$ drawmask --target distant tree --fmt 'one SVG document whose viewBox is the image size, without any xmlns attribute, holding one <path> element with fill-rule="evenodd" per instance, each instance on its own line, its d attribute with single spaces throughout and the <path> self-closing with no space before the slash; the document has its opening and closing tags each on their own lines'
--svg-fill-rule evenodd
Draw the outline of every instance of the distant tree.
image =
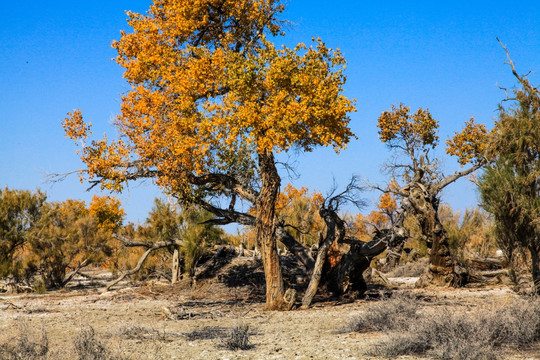
<svg viewBox="0 0 540 360">
<path fill-rule="evenodd" d="M 29 234 L 28 241 L 29 257 L 28 266 L 32 267 L 42 278 L 47 287 L 64 287 L 82 269 L 90 265 L 98 265 L 105 261 L 112 253 L 111 235 L 110 230 L 101 229 L 98 219 L 89 212 L 84 201 L 74 200 L 67 200 L 63 202 L 47 203 L 43 205 L 40 217 Z"/>
<path fill-rule="evenodd" d="M 210 222 L 215 217 L 210 213 L 195 206 L 185 205 L 182 209 L 169 202 L 156 198 L 152 209 L 145 223 L 129 234 L 129 232 L 116 236 L 126 246 L 132 248 L 145 248 L 146 252 L 140 253 L 137 265 L 120 276 L 121 280 L 127 275 L 132 275 L 145 269 L 153 268 L 154 269 L 165 266 L 171 269 L 171 282 L 176 283 L 180 277 L 182 266 L 189 277 L 193 277 L 198 261 L 203 257 L 210 246 L 220 242 L 225 233 Z M 118 279 L 112 282 L 110 287 L 117 283 Z M 138 241 L 131 241 L 130 238 L 136 238 Z M 152 260 L 148 259 L 152 253 Z M 163 265 L 168 263 L 172 265 Z"/>
<path fill-rule="evenodd" d="M 287 224 L 288 228 L 287 231 L 303 245 L 308 246 L 318 243 L 321 232 L 323 230 L 324 224 L 318 213 L 321 206 L 324 200 L 322 194 L 316 191 L 310 192 L 307 187 L 296 188 L 291 184 L 287 184 L 278 197 L 276 205 L 276 213 L 281 222 Z"/>
<path fill-rule="evenodd" d="M 489 150 L 495 157 L 479 180 L 479 184 L 483 207 L 494 216 L 497 233 L 510 260 L 516 249 L 521 248 L 529 250 L 532 262 L 532 274 L 536 293 L 540 294 L 540 95 L 537 87 L 533 86 L 526 77 L 518 74 L 512 61 L 508 55 L 508 60 L 514 75 L 521 86 L 514 91 L 514 97 L 506 99 L 512 102 L 508 107 L 500 106 L 499 113 Z"/>
<path fill-rule="evenodd" d="M 38 190 L 35 194 L 26 190 L 13 190 L 6 187 L 0 190 L 0 278 L 4 278 L 8 276 L 13 276 L 16 282 L 21 281 L 24 276 L 24 268 L 21 257 L 16 255 L 27 251 L 26 248 L 29 233 L 39 219 L 46 196 Z"/>
<path fill-rule="evenodd" d="M 206 253 L 210 246 L 220 243 L 224 236 L 224 231 L 211 223 L 211 220 L 215 218 L 212 214 L 197 207 L 191 206 L 182 210 L 182 220 L 181 237 L 184 242 L 181 248 L 184 261 L 185 271 L 190 278 L 194 278 L 196 267 L 199 261 Z"/>
<path fill-rule="evenodd" d="M 102 196 L 94 195 L 88 207 L 89 214 L 93 215 L 97 222 L 97 226 L 102 230 L 111 232 L 115 232 L 122 226 L 125 215 L 125 211 L 121 206 L 120 200 L 114 197 L 108 196 Z"/>
<path fill-rule="evenodd" d="M 441 190 L 461 177 L 470 174 L 484 165 L 485 161 L 483 157 L 488 135 L 484 125 L 478 124 L 472 119 L 466 123 L 462 131 L 447 142 L 447 152 L 458 157 L 460 165 L 473 164 L 468 168 L 445 177 L 440 170 L 438 160 L 432 157 L 431 151 L 438 146 L 439 139 L 437 135 L 438 121 L 434 119 L 428 110 L 419 109 L 414 113 L 410 113 L 410 108 L 402 104 L 382 113 L 378 120 L 379 137 L 391 150 L 396 151 L 396 162 L 387 165 L 392 177 L 391 186 L 380 190 L 394 194 L 400 201 L 401 210 L 405 215 L 412 215 L 419 223 L 423 239 L 429 249 L 429 267 L 416 285 L 431 283 L 449 285 L 459 285 L 465 281 L 462 271 L 458 269 L 449 249 L 448 236 L 438 216 Z"/>
<path fill-rule="evenodd" d="M 154 0 L 147 14 L 128 13 L 132 32 L 123 32 L 120 40 L 112 44 L 118 52 L 117 62 L 126 69 L 124 75 L 132 88 L 123 98 L 117 125 L 121 137 L 117 141 L 99 140 L 87 143 L 90 127 L 83 120 L 80 111 L 74 111 L 64 122 L 65 134 L 82 144 L 81 158 L 87 166 L 84 171 L 93 183 L 120 192 L 127 181 L 150 178 L 179 200 L 196 203 L 217 216 L 216 224 L 238 223 L 255 227 L 265 269 L 268 309 L 289 308 L 291 301 L 284 301 L 285 290 L 277 253 L 277 237 L 306 263 L 310 261 L 305 249 L 280 229 L 276 221 L 275 207 L 281 183 L 274 154 L 293 149 L 309 151 L 318 146 L 332 146 L 337 150 L 344 147 L 353 135 L 349 127 L 348 113 L 355 110 L 353 103 L 343 95 L 345 60 L 339 51 L 332 51 L 319 39 L 313 48 L 300 44 L 293 49 L 285 47 L 277 48 L 271 41 L 282 33 L 282 22 L 276 16 L 285 9 L 277 0 L 212 0 L 200 2 Z M 245 213 L 235 206 L 237 198 L 247 201 L 255 208 L 255 215 Z M 229 206 L 221 207 L 210 199 L 230 198 Z"/>
<path fill-rule="evenodd" d="M 450 248 L 452 255 L 465 263 L 466 258 L 475 257 L 484 257 L 493 256 L 497 248 L 497 243 L 496 239 L 493 235 L 493 221 L 490 214 L 480 208 L 475 207 L 471 209 L 467 209 L 463 214 L 459 211 L 456 211 L 447 204 L 442 204 L 439 208 L 439 217 L 448 235 Z"/>
</svg>

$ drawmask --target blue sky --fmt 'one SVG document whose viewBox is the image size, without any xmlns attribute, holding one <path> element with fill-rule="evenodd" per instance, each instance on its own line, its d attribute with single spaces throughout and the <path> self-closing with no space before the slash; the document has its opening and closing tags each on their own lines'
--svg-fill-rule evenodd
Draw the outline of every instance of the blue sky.
<svg viewBox="0 0 540 360">
<path fill-rule="evenodd" d="M 332 186 L 333 179 L 343 186 L 352 174 L 358 174 L 376 183 L 385 181 L 380 167 L 391 155 L 378 140 L 376 122 L 380 113 L 400 101 L 411 107 L 427 107 L 440 122 L 440 136 L 443 141 L 456 131 L 472 116 L 491 127 L 498 104 L 504 96 L 498 85 L 510 88 L 516 84 L 505 61 L 505 54 L 496 40 L 497 36 L 507 45 L 519 72 L 540 71 L 540 5 L 535 1 L 369 1 L 345 1 L 289 0 L 283 18 L 293 22 L 286 37 L 276 40 L 290 46 L 298 42 L 309 43 L 312 37 L 320 37 L 331 47 L 339 47 L 348 61 L 346 95 L 357 99 L 358 112 L 351 115 L 351 125 L 358 138 L 337 156 L 331 149 L 320 149 L 311 153 L 296 155 L 298 178 L 289 179 L 283 171 L 283 183 L 291 182 L 298 187 L 305 186 L 325 192 Z M 80 199 L 89 200 L 95 192 L 86 192 L 87 185 L 74 176 L 60 183 L 45 183 L 44 174 L 68 172 L 82 167 L 72 142 L 64 136 L 60 122 L 70 110 L 81 108 L 86 119 L 94 124 L 94 133 L 99 136 L 106 132 L 112 137 L 115 132 L 110 122 L 119 111 L 121 95 L 129 90 L 122 78 L 122 70 L 112 59 L 116 53 L 110 46 L 111 41 L 119 38 L 120 30 L 128 29 L 124 10 L 145 11 L 151 1 L 135 0 L 99 1 L 7 2 L 0 14 L 0 185 L 16 189 L 45 190 L 51 200 Z M 143 221 L 160 191 L 149 183 L 132 185 L 120 196 L 130 221 Z M 465 179 L 447 188 L 442 200 L 462 210 L 478 203 L 474 186 Z M 442 154 L 446 174 L 459 168 L 454 160 Z M 531 74 L 532 82 L 539 83 L 538 74 Z M 376 195 L 365 194 L 375 200 Z"/>
</svg>

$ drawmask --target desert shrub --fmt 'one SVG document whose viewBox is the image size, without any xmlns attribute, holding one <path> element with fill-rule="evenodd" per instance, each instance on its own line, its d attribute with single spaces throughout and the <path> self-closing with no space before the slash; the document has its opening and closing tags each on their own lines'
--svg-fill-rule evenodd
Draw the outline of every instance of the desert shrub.
<svg viewBox="0 0 540 360">
<path fill-rule="evenodd" d="M 46 332 L 43 327 L 39 333 L 31 329 L 26 322 L 21 322 L 16 325 L 15 333 L 10 337 L 4 338 L 0 343 L 0 359 L 7 360 L 44 360 L 48 358 L 49 346 L 48 337 Z"/>
<path fill-rule="evenodd" d="M 83 327 L 74 338 L 73 341 L 74 348 L 79 360 L 109 360 L 114 358 L 100 341 L 96 338 L 94 329 L 89 326 L 87 327 Z"/>
<path fill-rule="evenodd" d="M 397 330 L 407 329 L 409 323 L 415 320 L 418 316 L 418 311 L 421 305 L 412 295 L 405 293 L 394 294 L 391 298 L 386 298 L 371 305 L 347 326 L 343 331 L 357 331 L 372 330 L 376 331 Z"/>
<path fill-rule="evenodd" d="M 161 342 L 169 341 L 170 337 L 175 337 L 180 336 L 174 333 L 169 333 L 164 330 L 159 330 L 153 327 L 148 327 L 137 325 L 129 325 L 119 329 L 118 334 L 119 336 L 124 337 L 128 339 L 146 341 L 146 340 L 157 341 L 163 341 Z"/>
<path fill-rule="evenodd" d="M 190 341 L 199 340 L 204 340 L 215 339 L 217 338 L 222 339 L 229 335 L 229 329 L 223 327 L 217 326 L 209 326 L 199 329 L 183 334 L 183 336 Z"/>
<path fill-rule="evenodd" d="M 39 278 L 35 280 L 33 285 L 32 287 L 32 291 L 37 294 L 45 294 L 47 290 L 45 282 L 40 278 Z"/>
<path fill-rule="evenodd" d="M 369 307 L 367 311 L 352 323 L 355 330 L 369 329 L 386 332 L 385 338 L 367 351 L 367 355 L 380 356 L 391 358 L 403 355 L 409 355 L 428 356 L 439 359 L 464 359 L 481 360 L 498 359 L 502 348 L 521 348 L 540 340 L 540 302 L 538 298 L 530 299 L 516 299 L 510 304 L 494 311 L 483 309 L 473 312 L 463 312 L 439 311 L 434 314 L 427 314 L 416 311 L 411 318 L 412 313 L 401 315 L 399 310 L 402 305 L 395 299 L 389 299 L 383 300 Z"/>
<path fill-rule="evenodd" d="M 396 267 L 386 274 L 388 278 L 389 277 L 418 277 L 422 275 L 425 271 L 428 265 L 429 259 L 425 257 L 413 262 L 408 262 L 400 265 Z"/>
<path fill-rule="evenodd" d="M 249 326 L 243 323 L 237 325 L 230 329 L 225 334 L 221 339 L 220 345 L 226 349 L 235 351 L 238 350 L 247 350 L 252 348 L 254 346 L 250 343 L 249 336 Z"/>
</svg>

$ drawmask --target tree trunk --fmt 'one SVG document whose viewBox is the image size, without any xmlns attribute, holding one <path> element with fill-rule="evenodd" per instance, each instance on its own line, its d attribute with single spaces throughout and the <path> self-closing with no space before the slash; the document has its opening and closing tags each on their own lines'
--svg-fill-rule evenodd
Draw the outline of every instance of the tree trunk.
<svg viewBox="0 0 540 360">
<path fill-rule="evenodd" d="M 328 290 L 337 295 L 341 295 L 349 293 L 357 297 L 362 296 L 367 289 L 367 285 L 363 275 L 364 271 L 369 267 L 372 259 L 386 250 L 389 243 L 398 243 L 406 240 L 406 235 L 393 230 L 384 230 L 377 232 L 372 240 L 365 242 L 355 239 L 346 238 L 342 240 L 342 244 L 337 246 L 341 254 L 333 261 L 328 261 L 323 272 L 324 276 L 324 281 Z"/>
<path fill-rule="evenodd" d="M 338 226 L 340 234 L 340 236 L 336 237 L 336 222 L 341 221 L 333 211 L 323 209 L 319 212 L 327 225 L 327 229 L 325 238 L 318 251 L 316 260 L 310 282 L 302 300 L 302 308 L 308 308 L 311 304 L 312 300 L 316 293 L 322 276 L 323 267 L 326 260 L 327 254 L 330 247 L 334 241 L 339 241 L 343 237 L 342 226 Z"/>
<path fill-rule="evenodd" d="M 438 216 L 438 208 L 439 202 L 436 196 L 431 194 L 422 186 L 415 186 L 411 188 L 408 199 L 410 203 L 414 214 L 420 225 L 424 237 L 429 250 L 429 267 L 416 283 L 416 287 L 424 287 L 429 285 L 448 286 L 462 286 L 466 281 L 466 271 L 459 268 L 455 262 L 450 252 L 448 237 Z"/>
<path fill-rule="evenodd" d="M 261 250 L 261 257 L 263 262 L 266 284 L 266 310 L 289 310 L 294 302 L 294 298 L 292 301 L 285 301 L 284 296 L 284 287 L 277 249 L 275 234 L 275 206 L 280 186 L 280 178 L 276 168 L 274 158 L 271 151 L 265 151 L 258 154 L 259 169 L 261 178 L 261 188 L 256 203 L 256 227 L 257 241 Z"/>
<path fill-rule="evenodd" d="M 171 283 L 174 284 L 178 281 L 180 273 L 180 262 L 179 251 L 178 247 L 175 247 L 173 253 L 171 272 L 172 271 Z"/>
<path fill-rule="evenodd" d="M 532 270 L 532 276 L 534 287 L 533 289 L 536 294 L 540 295 L 540 251 L 533 246 L 529 246 L 531 247 L 529 249 L 531 254 Z"/>
</svg>

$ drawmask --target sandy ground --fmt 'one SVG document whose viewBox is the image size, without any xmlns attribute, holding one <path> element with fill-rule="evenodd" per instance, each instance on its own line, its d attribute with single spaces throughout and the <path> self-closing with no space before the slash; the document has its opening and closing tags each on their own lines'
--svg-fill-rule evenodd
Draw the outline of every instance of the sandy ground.
<svg viewBox="0 0 540 360">
<path fill-rule="evenodd" d="M 340 331 L 375 299 L 341 301 L 319 298 L 311 309 L 285 312 L 264 312 L 261 296 L 253 297 L 248 288 L 225 289 L 222 284 L 214 283 L 201 284 L 194 289 L 181 285 L 174 286 L 156 283 L 139 286 L 125 287 L 119 290 L 103 293 L 103 288 L 65 290 L 39 295 L 34 294 L 12 295 L 0 294 L 0 333 L 4 337 L 14 334 L 23 322 L 30 331 L 37 332 L 44 327 L 55 359 L 74 359 L 73 340 L 82 327 L 93 326 L 98 340 L 108 349 L 129 359 L 369 359 L 362 353 L 384 335 L 373 332 L 360 333 Z M 516 296 L 510 289 L 503 287 L 471 289 L 448 289 L 422 290 L 412 289 L 413 279 L 403 278 L 393 282 L 400 288 L 393 291 L 410 291 L 425 299 L 426 305 L 435 310 L 439 307 L 454 307 L 461 310 L 480 306 L 491 307 L 504 306 Z M 252 349 L 233 351 L 227 350 L 220 346 L 220 340 L 232 327 L 245 323 L 249 328 Z M 540 347 L 523 351 L 513 350 L 504 356 L 513 359 L 540 359 Z"/>
</svg>

